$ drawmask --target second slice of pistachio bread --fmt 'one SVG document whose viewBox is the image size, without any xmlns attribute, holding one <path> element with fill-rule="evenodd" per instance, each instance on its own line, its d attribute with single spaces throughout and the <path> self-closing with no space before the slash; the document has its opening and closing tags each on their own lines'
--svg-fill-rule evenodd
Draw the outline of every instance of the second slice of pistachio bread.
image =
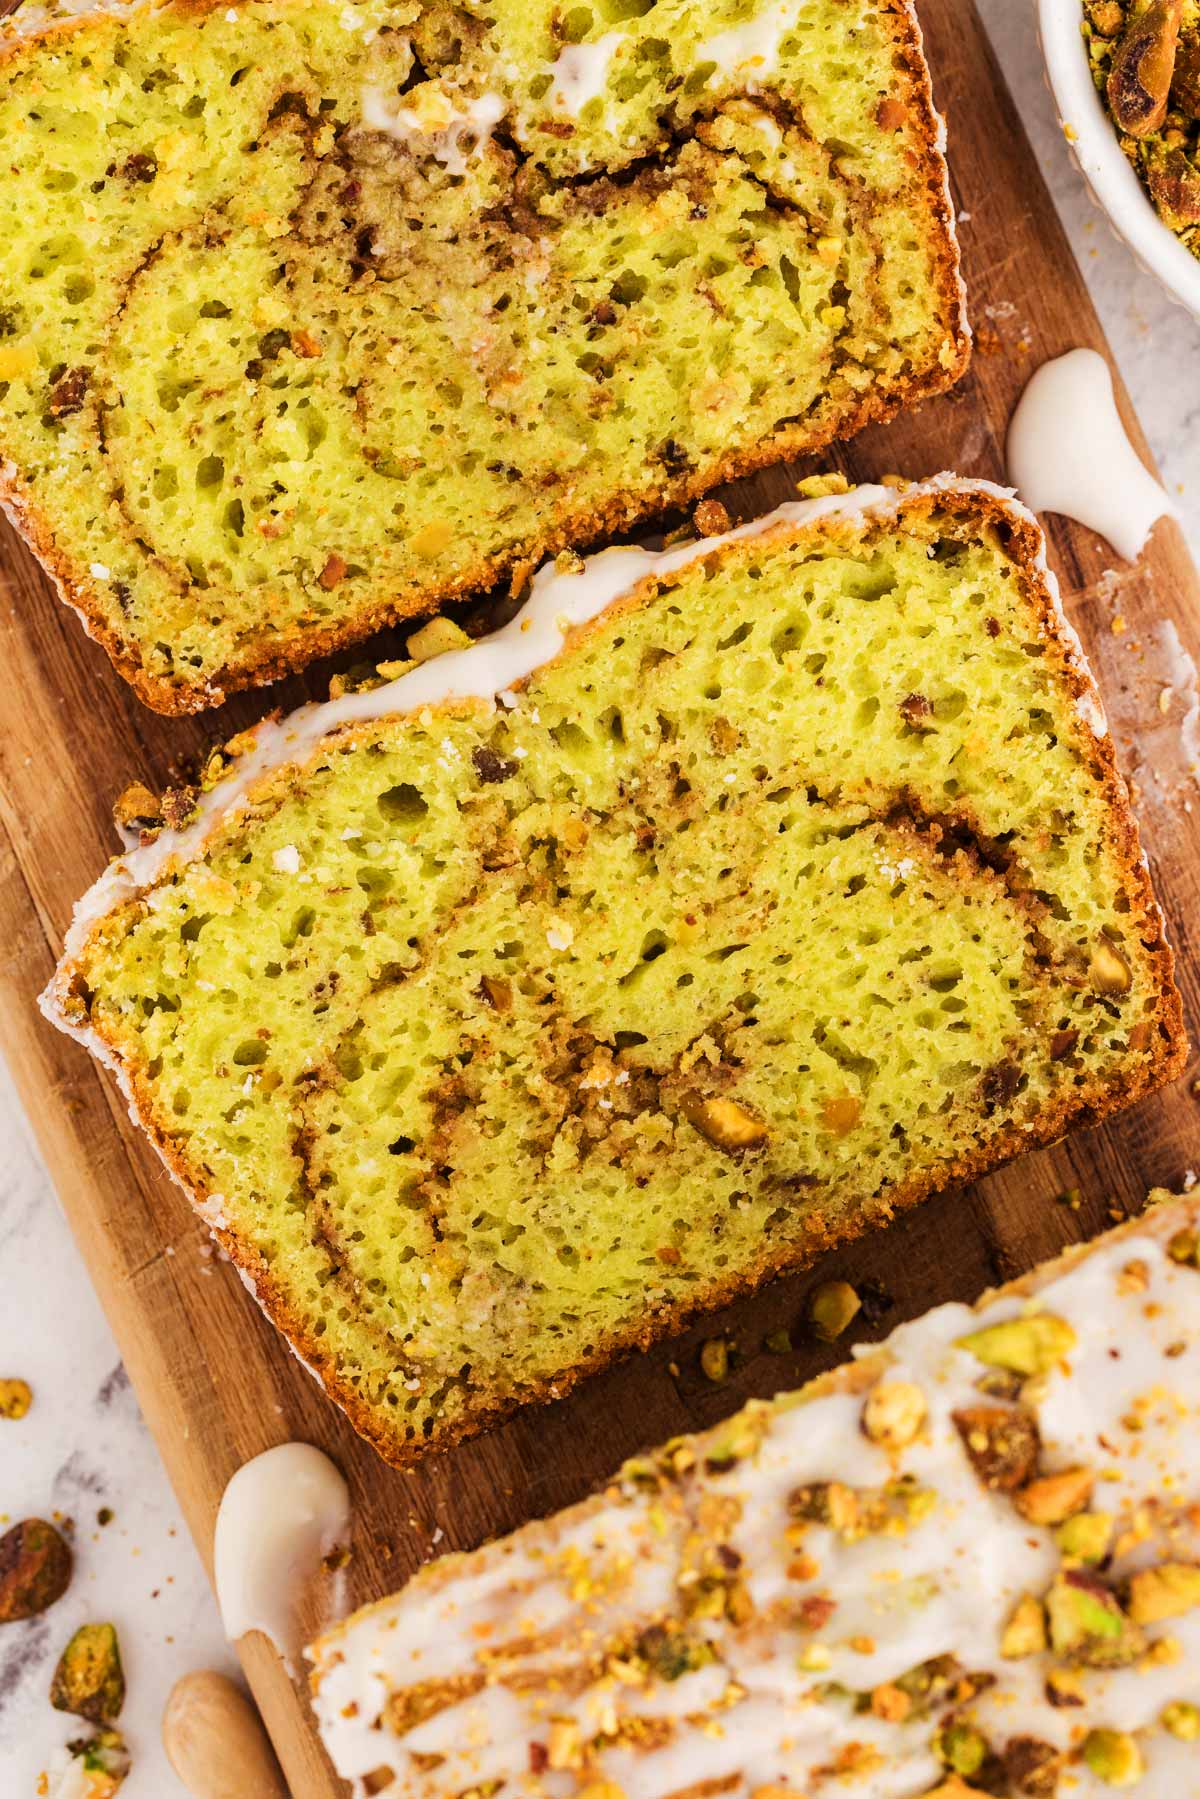
<svg viewBox="0 0 1200 1799">
<path fill-rule="evenodd" d="M 496 637 L 427 662 L 388 685 L 307 709 L 236 744 L 193 818 L 117 860 L 81 908 L 46 1007 L 117 1071 L 141 1122 L 274 1318 L 362 1432 L 396 1463 L 470 1432 L 764 1279 L 886 1220 L 899 1208 L 1141 1096 L 1178 1069 L 1184 1046 L 1170 957 L 1093 687 L 1056 605 L 1035 521 L 998 490 L 948 479 L 902 494 L 882 488 L 800 502 L 724 536 L 659 551 L 619 550 L 538 576 L 526 609 Z"/>
<path fill-rule="evenodd" d="M 1200 1276 L 1196 1264 L 1200 1199 L 1176 1199 L 968 1307 L 947 1304 L 900 1328 L 857 1360 L 772 1403 L 753 1402 L 721 1425 L 628 1462 L 600 1494 L 499 1541 L 422 1569 L 402 1592 L 358 1612 L 310 1649 L 314 1708 L 334 1766 L 362 1799 L 454 1799 L 477 1791 L 512 1799 L 1114 1799 L 1200 1799 Z"/>
<path fill-rule="evenodd" d="M 814 448 L 952 383 L 966 362 L 967 340 L 941 135 L 909 0 L 606 0 L 566 8 L 548 0 L 238 0 L 236 5 L 179 2 L 53 20 L 27 6 L 39 29 L 0 46 L 0 233 L 0 496 L 86 624 L 147 702 L 168 713 L 201 709 L 396 619 L 418 614 L 751 469 Z"/>
</svg>

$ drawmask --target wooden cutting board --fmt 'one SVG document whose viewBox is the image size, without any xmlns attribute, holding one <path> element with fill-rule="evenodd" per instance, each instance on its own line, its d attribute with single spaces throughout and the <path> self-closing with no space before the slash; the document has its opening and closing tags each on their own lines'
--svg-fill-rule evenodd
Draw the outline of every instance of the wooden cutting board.
<svg viewBox="0 0 1200 1799">
<path fill-rule="evenodd" d="M 355 1542 L 347 1580 L 354 1603 L 391 1591 L 434 1552 L 468 1546 L 581 1496 L 636 1448 L 715 1420 L 752 1396 L 799 1384 L 836 1356 L 810 1343 L 785 1356 L 765 1352 L 763 1338 L 799 1320 L 814 1274 L 787 1279 L 696 1327 L 687 1337 L 589 1382 L 571 1398 L 400 1476 L 359 1443 L 258 1313 L 130 1124 L 115 1088 L 85 1054 L 39 1019 L 33 999 L 49 975 L 74 903 L 116 848 L 109 806 L 132 777 L 159 787 L 174 759 L 307 692 L 305 682 L 236 702 L 208 721 L 163 721 L 141 708 L 50 590 L 11 532 L 0 538 L 0 938 L 0 1039 L 200 1551 L 209 1559 L 214 1515 L 224 1484 L 241 1461 L 290 1436 L 323 1445 L 345 1469 L 355 1500 Z M 956 392 L 861 438 L 836 460 L 853 480 L 951 470 L 1002 479 L 1005 425 L 1024 382 L 1041 361 L 1079 345 L 1107 347 L 974 9 L 966 0 L 920 0 L 939 101 L 949 118 L 951 158 L 978 344 L 973 371 Z M 819 1272 L 850 1278 L 870 1296 L 865 1334 L 880 1334 L 937 1301 L 973 1297 L 1139 1204 L 1149 1186 L 1177 1182 L 1200 1153 L 1200 1121 L 1191 1077 L 1103 1128 L 1017 1163 L 965 1193 L 931 1202 L 885 1235 L 834 1256 Z M 1068 604 L 1107 693 L 1123 765 L 1135 778 L 1147 850 L 1181 963 L 1181 982 L 1193 1030 L 1200 1021 L 1200 972 L 1189 937 L 1200 906 L 1200 797 L 1183 752 L 1194 698 L 1180 652 L 1200 653 L 1200 582 L 1175 525 L 1161 522 L 1141 563 L 1131 571 L 1093 534 L 1053 520 L 1050 539 Z M 330 1799 L 344 1791 L 324 1763 L 304 1703 L 261 1638 L 244 1644 L 244 1664 L 298 1799 Z M 744 516 L 778 503 L 804 468 L 765 474 L 731 491 L 732 509 Z M 717 1334 L 736 1342 L 740 1356 L 730 1381 L 715 1387 L 698 1370 L 698 1345 Z"/>
</svg>

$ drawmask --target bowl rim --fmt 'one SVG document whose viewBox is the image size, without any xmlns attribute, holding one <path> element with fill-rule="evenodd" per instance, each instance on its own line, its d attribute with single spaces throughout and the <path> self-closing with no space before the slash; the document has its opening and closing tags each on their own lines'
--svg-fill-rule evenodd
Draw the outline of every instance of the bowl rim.
<svg viewBox="0 0 1200 1799">
<path fill-rule="evenodd" d="M 1040 37 L 1051 90 L 1075 157 L 1097 200 L 1133 251 L 1183 305 L 1200 317 L 1200 258 L 1195 257 L 1165 224 L 1119 144 L 1115 128 L 1096 89 L 1082 32 L 1083 0 L 1038 0 Z"/>
</svg>

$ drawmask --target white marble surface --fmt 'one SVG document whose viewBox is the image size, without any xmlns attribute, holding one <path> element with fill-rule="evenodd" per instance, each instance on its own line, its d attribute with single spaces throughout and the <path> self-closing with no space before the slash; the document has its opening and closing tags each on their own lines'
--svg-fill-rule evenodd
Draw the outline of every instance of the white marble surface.
<svg viewBox="0 0 1200 1799">
<path fill-rule="evenodd" d="M 56 1747 L 74 1734 L 70 1722 L 48 1709 L 46 1692 L 55 1657 L 75 1625 L 86 1617 L 112 1618 L 121 1630 L 130 1694 L 122 1721 L 136 1758 L 127 1799 L 179 1799 L 181 1791 L 158 1748 L 158 1722 L 165 1693 L 178 1672 L 228 1661 L 213 1604 L 171 1493 L 6 1076 L 0 1069 L 0 1376 L 21 1374 L 35 1387 L 35 1408 L 20 1424 L 0 1421 L 0 1516 L 70 1514 L 77 1524 L 78 1573 L 69 1595 L 42 1620 L 0 1628 L 0 1792 L 8 1799 L 27 1799 Z M 979 0 L 1165 478 L 1179 500 L 1194 547 L 1200 554 L 1200 325 L 1173 305 L 1114 238 L 1088 199 L 1057 126 L 1043 82 L 1033 26 L 1032 0 Z M 95 1524 L 102 1505 L 116 1513 L 107 1528 Z"/>
</svg>

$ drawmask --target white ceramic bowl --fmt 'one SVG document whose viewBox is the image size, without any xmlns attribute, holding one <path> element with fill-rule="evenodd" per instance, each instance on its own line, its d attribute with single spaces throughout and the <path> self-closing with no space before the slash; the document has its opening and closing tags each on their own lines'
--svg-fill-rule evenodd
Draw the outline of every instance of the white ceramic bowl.
<svg viewBox="0 0 1200 1799">
<path fill-rule="evenodd" d="M 1114 127 L 1105 110 L 1093 80 L 1081 28 L 1083 12 L 1081 0 L 1038 0 L 1040 33 L 1051 90 L 1073 151 L 1098 203 L 1140 259 L 1182 304 L 1200 318 L 1200 263 L 1159 218 L 1151 200 L 1120 147 Z"/>
</svg>

